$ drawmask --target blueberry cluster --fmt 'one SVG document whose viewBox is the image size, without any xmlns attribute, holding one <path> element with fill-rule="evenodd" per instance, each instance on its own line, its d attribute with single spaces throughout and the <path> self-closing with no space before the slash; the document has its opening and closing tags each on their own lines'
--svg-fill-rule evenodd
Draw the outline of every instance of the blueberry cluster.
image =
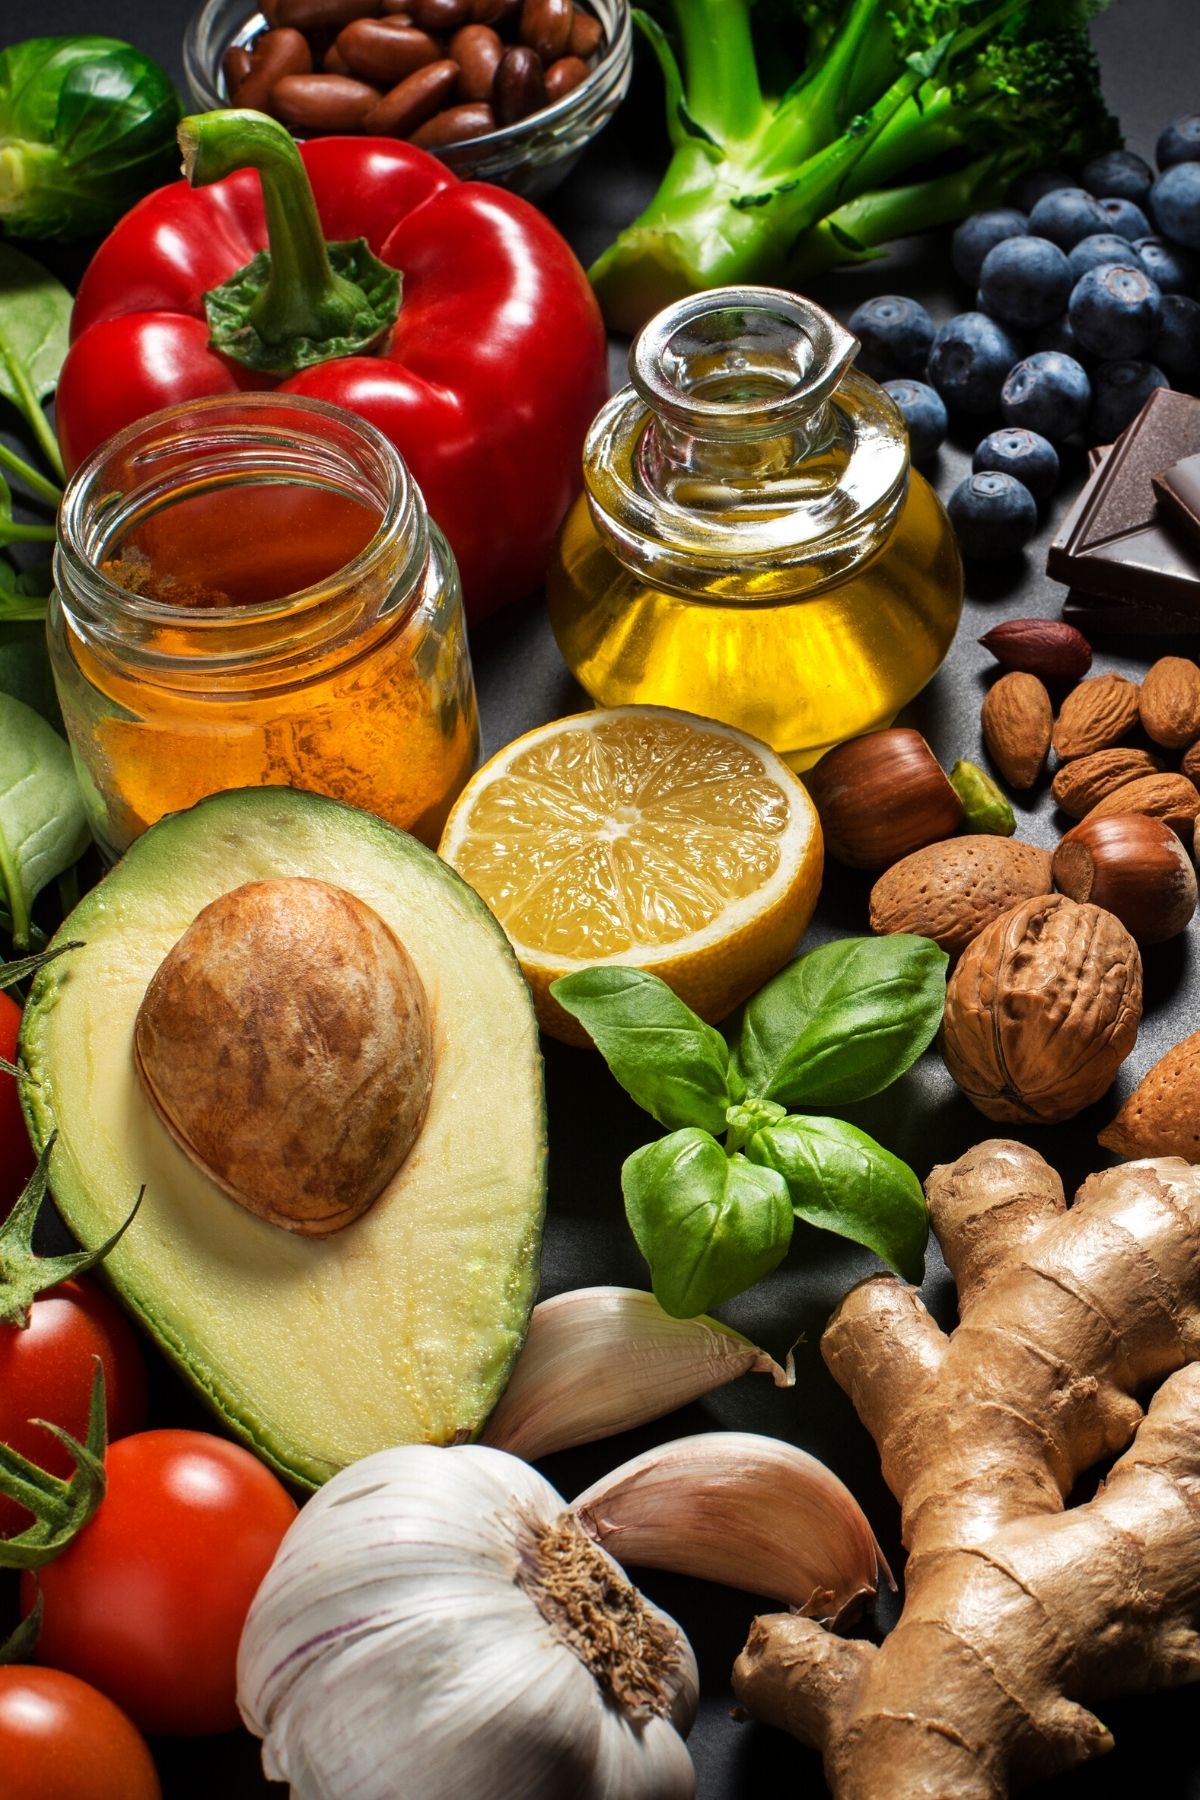
<svg viewBox="0 0 1200 1800">
<path fill-rule="evenodd" d="M 1156 147 L 1157 174 L 1141 157 L 1121 149 L 1089 162 L 1080 177 L 1043 173 L 1018 183 L 1011 206 L 976 213 L 954 233 L 951 256 L 955 273 L 975 291 L 975 306 L 936 328 L 923 306 L 904 296 L 881 296 L 857 308 L 848 323 L 862 345 L 860 365 L 884 384 L 907 422 L 915 462 L 933 457 L 948 431 L 948 414 L 1000 415 L 1005 425 L 984 438 L 975 451 L 972 474 L 954 490 L 947 504 L 965 555 L 991 557 L 1016 553 L 1036 530 L 1038 506 L 1050 498 L 1059 477 L 1058 443 L 1081 434 L 1090 443 L 1109 443 L 1131 422 L 1152 390 L 1163 385 L 1200 393 L 1200 113 L 1168 125 Z"/>
</svg>

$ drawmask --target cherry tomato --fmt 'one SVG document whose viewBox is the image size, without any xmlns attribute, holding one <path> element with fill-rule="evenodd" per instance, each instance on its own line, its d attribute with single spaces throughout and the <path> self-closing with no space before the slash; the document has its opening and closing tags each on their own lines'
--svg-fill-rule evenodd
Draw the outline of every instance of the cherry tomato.
<svg viewBox="0 0 1200 1800">
<path fill-rule="evenodd" d="M 5 1800 L 162 1800 L 162 1791 L 147 1744 L 128 1718 L 105 1696 L 69 1674 L 40 1667 L 0 1666 L 0 1784 Z"/>
<path fill-rule="evenodd" d="M 68 1280 L 35 1299 L 27 1328 L 0 1325 L 0 1440 L 53 1473 L 67 1477 L 75 1466 L 68 1450 L 50 1433 L 30 1422 L 35 1419 L 46 1419 L 85 1440 L 97 1356 L 104 1367 L 109 1438 L 114 1439 L 140 1429 L 146 1417 L 146 1376 L 141 1351 L 129 1324 L 106 1294 L 87 1280 Z M 33 1522 L 29 1512 L 0 1494 L 0 1536 L 13 1536 Z"/>
<path fill-rule="evenodd" d="M 297 1509 L 282 1485 L 248 1450 L 205 1433 L 167 1429 L 132 1435 L 112 1445 L 106 1455 L 107 1493 L 97 1512 L 68 1549 L 38 1572 L 45 1608 L 37 1655 L 48 1665 L 72 1672 L 107 1693 L 145 1732 L 196 1735 L 232 1729 L 240 1722 L 236 1704 L 236 1656 L 245 1614 Z M 22 1577 L 22 1607 L 29 1612 L 35 1597 L 32 1579 Z"/>
<path fill-rule="evenodd" d="M 36 1159 L 22 1115 L 15 1077 L 0 1071 L 0 1218 L 6 1216 L 36 1166 Z M 17 1038 L 21 1019 L 21 1009 L 6 992 L 0 991 L 0 1057 L 11 1063 L 16 1061 Z"/>
</svg>

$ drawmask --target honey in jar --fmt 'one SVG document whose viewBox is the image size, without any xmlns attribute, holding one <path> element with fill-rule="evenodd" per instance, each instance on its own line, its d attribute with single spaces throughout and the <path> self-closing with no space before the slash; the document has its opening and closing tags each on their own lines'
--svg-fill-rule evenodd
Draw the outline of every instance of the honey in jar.
<svg viewBox="0 0 1200 1800">
<path fill-rule="evenodd" d="M 799 770 L 840 740 L 887 725 L 937 670 L 953 638 L 963 601 L 962 567 L 952 528 L 932 488 L 910 465 L 904 420 L 884 390 L 850 366 L 858 344 L 833 318 L 804 298 L 769 288 L 726 288 L 693 296 L 659 313 L 635 340 L 630 357 L 632 382 L 600 410 L 584 450 L 585 491 L 567 518 L 548 581 L 550 617 L 562 654 L 581 685 L 602 706 L 645 703 L 677 707 L 736 725 L 768 743 Z"/>
<path fill-rule="evenodd" d="M 96 840 L 107 857 L 117 856 L 147 825 L 216 791 L 241 786 L 289 785 L 345 800 L 435 843 L 448 810 L 476 763 L 478 723 L 456 565 L 397 452 L 377 430 L 342 409 L 291 395 L 249 394 L 184 403 L 144 420 L 105 443 L 72 477 L 61 509 L 49 630 L 57 689 Z"/>
</svg>

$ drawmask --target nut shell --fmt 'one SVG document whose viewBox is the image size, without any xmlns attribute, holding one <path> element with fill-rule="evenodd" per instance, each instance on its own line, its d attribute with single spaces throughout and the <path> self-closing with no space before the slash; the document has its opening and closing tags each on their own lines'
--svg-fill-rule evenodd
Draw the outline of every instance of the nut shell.
<svg viewBox="0 0 1200 1800">
<path fill-rule="evenodd" d="M 1099 1133 L 1098 1142 L 1125 1158 L 1180 1156 L 1193 1163 L 1200 1163 L 1200 1031 L 1174 1045 L 1142 1078 L 1109 1126 Z"/>
<path fill-rule="evenodd" d="M 1082 681 L 1064 700 L 1054 727 L 1052 745 L 1058 757 L 1065 760 L 1115 745 L 1138 720 L 1139 689 L 1137 684 L 1114 673 Z"/>
<path fill-rule="evenodd" d="M 1163 761 L 1148 751 L 1127 747 L 1112 747 L 1065 763 L 1056 772 L 1052 785 L 1052 794 L 1058 806 L 1072 817 L 1082 818 L 1111 793 L 1130 782 L 1163 771 Z"/>
<path fill-rule="evenodd" d="M 942 1036 L 942 1051 L 952 1077 L 976 1107 L 991 1120 L 1049 1124 L 1070 1118 L 1104 1094 L 1134 1043 L 1142 1010 L 1142 961 L 1133 938 L 1111 913 L 1056 894 L 1027 900 L 985 928 L 966 949 L 948 984 Z"/>
<path fill-rule="evenodd" d="M 1156 660 L 1142 680 L 1139 702 L 1139 714 L 1143 727 L 1150 738 L 1168 749 L 1181 749 L 1191 744 L 1200 734 L 1200 667 L 1189 658 L 1170 656 Z"/>
<path fill-rule="evenodd" d="M 952 957 L 958 956 L 983 928 L 1025 899 L 1051 892 L 1051 853 L 1015 839 L 973 833 L 928 846 L 902 859 L 877 880 L 870 897 L 870 929 L 879 934 L 903 932 L 930 937 Z"/>
<path fill-rule="evenodd" d="M 1200 809 L 1200 790 L 1183 775 L 1167 772 L 1139 778 L 1116 789 L 1090 810 L 1088 818 L 1103 817 L 1118 814 L 1141 813 L 1164 821 L 1183 836 L 1190 835 Z"/>
<path fill-rule="evenodd" d="M 206 906 L 164 958 L 148 986 L 135 1022 L 134 1050 L 141 1081 L 159 1116 L 187 1154 L 237 1203 L 274 1224 L 309 1235 L 325 1235 L 354 1221 L 376 1200 L 410 1152 L 423 1124 L 431 1092 L 434 1059 L 429 1010 L 420 975 L 384 920 L 355 896 L 324 882 L 299 877 L 246 883 Z"/>
<path fill-rule="evenodd" d="M 1197 879 L 1192 863 L 1176 832 L 1162 820 L 1141 814 L 1097 816 L 1095 812 L 1065 835 L 1052 860 L 1055 887 L 1076 901 L 1097 904 L 1114 914 L 1141 945 L 1166 942 L 1186 928 L 1197 906 Z"/>
<path fill-rule="evenodd" d="M 1053 712 L 1049 696 L 1042 682 L 1030 673 L 1012 672 L 1001 677 L 984 697 L 981 713 L 983 735 L 989 753 L 1008 785 L 1020 791 L 1030 789 L 1040 776 L 1050 746 L 1053 724 Z"/>
<path fill-rule="evenodd" d="M 826 850 L 839 861 L 856 868 L 883 869 L 917 848 L 949 837 L 963 821 L 962 803 L 920 732 L 905 728 L 891 728 L 852 739 L 826 753 L 805 778 L 820 817 Z"/>
</svg>

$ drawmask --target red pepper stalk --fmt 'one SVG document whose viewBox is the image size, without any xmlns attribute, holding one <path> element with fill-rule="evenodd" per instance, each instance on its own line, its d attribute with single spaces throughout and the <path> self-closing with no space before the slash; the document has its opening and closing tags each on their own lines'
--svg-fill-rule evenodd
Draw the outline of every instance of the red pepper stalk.
<svg viewBox="0 0 1200 1800">
<path fill-rule="evenodd" d="M 502 190 L 459 180 L 420 149 L 388 139 L 316 139 L 297 147 L 281 126 L 262 115 L 231 110 L 186 119 L 180 129 L 191 180 L 161 188 L 128 213 L 98 251 L 81 284 L 72 319 L 73 344 L 60 379 L 56 411 L 65 460 L 72 469 L 111 433 L 167 404 L 240 389 L 275 387 L 341 404 L 371 420 L 398 446 L 458 557 L 470 616 L 477 618 L 540 584 L 562 516 L 581 484 L 580 453 L 585 431 L 607 391 L 606 345 L 599 313 L 582 269 L 558 232 L 531 205 Z"/>
</svg>

